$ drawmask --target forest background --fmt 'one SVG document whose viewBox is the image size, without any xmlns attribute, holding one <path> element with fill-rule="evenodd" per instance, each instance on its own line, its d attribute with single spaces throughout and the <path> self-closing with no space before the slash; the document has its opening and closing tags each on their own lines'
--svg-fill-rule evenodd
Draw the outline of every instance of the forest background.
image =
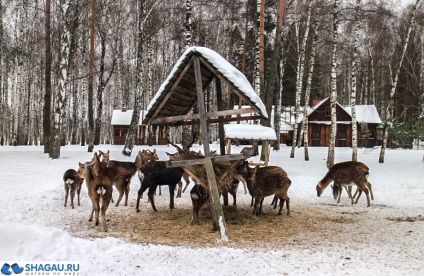
<svg viewBox="0 0 424 276">
<path fill-rule="evenodd" d="M 60 157 L 60 145 L 73 144 L 87 145 L 90 152 L 94 145 L 112 142 L 111 118 L 113 110 L 123 108 L 142 110 L 146 108 L 156 91 L 186 48 L 192 45 L 208 47 L 219 53 L 245 74 L 268 108 L 272 105 L 276 105 L 275 122 L 279 122 L 280 110 L 289 106 L 303 106 L 315 98 L 323 99 L 336 93 L 338 102 L 343 105 L 358 104 L 374 104 L 388 129 L 391 139 L 407 143 L 424 135 L 423 117 L 424 109 L 424 13 L 418 1 L 362 0 L 343 1 L 333 0 L 183 0 L 120 0 L 116 1 L 96 0 L 9 0 L 0 2 L 0 145 L 44 145 L 44 151 L 54 158 Z M 224 93 L 227 109 L 239 104 L 239 99 L 234 94 Z M 210 87 L 205 94 L 209 109 L 215 109 L 214 87 Z M 178 129 L 174 138 L 180 143 L 182 129 Z M 212 140 L 217 139 L 217 132 L 212 131 Z"/>
</svg>

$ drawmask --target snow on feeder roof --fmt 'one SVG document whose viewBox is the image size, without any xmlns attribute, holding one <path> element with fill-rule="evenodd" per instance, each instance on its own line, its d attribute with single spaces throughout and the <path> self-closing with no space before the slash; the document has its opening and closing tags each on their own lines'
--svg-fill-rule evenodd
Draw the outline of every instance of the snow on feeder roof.
<svg viewBox="0 0 424 276">
<path fill-rule="evenodd" d="M 251 140 L 269 141 L 273 141 L 278 140 L 274 129 L 270 127 L 266 127 L 261 125 L 239 124 L 225 124 L 224 127 L 225 134 L 227 139 Z"/>
<path fill-rule="evenodd" d="M 268 118 L 268 116 L 263 103 L 252 87 L 246 77 L 237 69 L 216 52 L 208 48 L 195 46 L 188 48 L 176 63 L 168 77 L 162 84 L 147 108 L 147 112 L 146 117 L 143 121 L 144 124 L 179 125 L 177 124 L 193 124 L 198 122 L 198 117 L 194 116 L 188 115 L 197 102 L 196 78 L 194 67 L 194 57 L 198 57 L 200 61 L 202 90 L 204 91 L 215 78 L 218 78 L 230 86 L 232 91 L 242 98 L 245 104 L 252 106 L 248 111 L 240 110 L 237 114 L 247 113 L 254 111 L 256 119 L 261 117 Z M 221 111 L 214 114 L 207 114 L 208 119 L 220 117 L 219 121 L 231 121 L 235 119 L 228 115 L 232 115 L 231 111 L 225 112 Z"/>
</svg>

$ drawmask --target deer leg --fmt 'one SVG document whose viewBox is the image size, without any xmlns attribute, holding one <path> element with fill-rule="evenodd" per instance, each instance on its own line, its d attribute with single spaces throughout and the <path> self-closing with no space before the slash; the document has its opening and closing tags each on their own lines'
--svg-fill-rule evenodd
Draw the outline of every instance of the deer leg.
<svg viewBox="0 0 424 276">
<path fill-rule="evenodd" d="M 254 198 L 252 195 L 251 202 L 251 207 L 255 206 L 254 205 Z"/>
<path fill-rule="evenodd" d="M 233 199 L 233 206 L 236 206 L 236 193 L 234 191 L 230 191 L 228 192 L 232 195 Z"/>
<path fill-rule="evenodd" d="M 157 186 L 154 187 L 152 186 L 149 187 L 148 196 L 149 200 L 151 204 L 153 210 L 156 211 L 157 211 L 157 210 L 154 203 L 154 195 L 156 191 Z"/>
<path fill-rule="evenodd" d="M 78 201 L 78 206 L 80 206 L 80 194 L 82 185 L 80 185 L 77 191 Z"/>
<path fill-rule="evenodd" d="M 94 204 L 93 202 L 92 206 L 92 210 L 91 214 L 89 218 L 89 222 L 91 222 L 93 219 L 93 215 L 95 211 Z"/>
<path fill-rule="evenodd" d="M 162 195 L 161 188 L 161 186 L 159 186 L 159 195 Z"/>
<path fill-rule="evenodd" d="M 106 211 L 108 207 L 109 203 L 109 200 L 103 200 L 102 203 L 101 211 L 102 219 L 103 231 L 106 232 L 107 232 L 106 219 Z"/>
<path fill-rule="evenodd" d="M 272 208 L 275 209 L 278 201 L 278 199 L 276 195 L 274 195 L 274 197 L 271 203 L 271 205 L 275 206 Z"/>
<path fill-rule="evenodd" d="M 224 206 L 228 206 L 228 191 L 224 189 L 222 192 L 223 200 L 224 203 L 223 204 Z"/>
<path fill-rule="evenodd" d="M 128 206 L 128 198 L 130 190 L 130 184 L 131 180 L 129 180 L 126 185 L 124 190 L 125 194 L 125 202 L 124 206 Z"/>
<path fill-rule="evenodd" d="M 261 201 L 260 199 L 259 210 L 258 215 L 260 215 L 262 211 L 262 207 L 264 199 L 264 197 L 262 197 Z"/>
<path fill-rule="evenodd" d="M 183 184 L 181 183 L 183 182 L 179 181 L 178 184 L 177 196 L 175 197 L 180 198 L 181 197 L 182 189 Z"/>
<path fill-rule="evenodd" d="M 278 213 L 278 215 L 281 215 L 282 213 L 282 211 L 284 203 L 284 199 L 280 196 L 274 195 L 276 196 L 274 196 L 275 201 L 278 202 L 278 198 L 280 199 L 280 207 Z M 277 199 L 275 199 L 276 198 L 277 196 Z"/>
<path fill-rule="evenodd" d="M 98 226 L 99 224 L 99 218 L 100 208 L 99 201 L 100 201 L 98 198 L 98 200 L 94 206 L 95 214 L 95 225 Z"/>
<path fill-rule="evenodd" d="M 348 194 L 351 200 L 351 204 L 354 204 L 354 201 L 351 193 L 351 189 L 347 189 L 347 187 L 345 187 Z M 340 188 L 340 192 L 341 194 L 341 190 Z"/>
<path fill-rule="evenodd" d="M 76 191 L 72 186 L 71 191 L 71 195 L 70 193 L 71 199 L 71 204 L 73 210 L 74 208 L 74 199 Z"/>
<path fill-rule="evenodd" d="M 145 182 L 143 182 L 138 192 L 136 207 L 136 211 L 138 212 L 140 211 L 139 208 L 140 199 L 142 196 L 142 195 L 144 192 L 148 187 L 149 186 L 143 183 Z"/>
<path fill-rule="evenodd" d="M 65 193 L 66 191 L 65 198 L 65 202 L 64 207 L 68 206 L 67 205 L 67 203 L 69 192 L 69 187 L 66 183 L 65 185 Z"/>
<path fill-rule="evenodd" d="M 123 184 L 124 179 L 122 179 L 118 182 L 120 183 L 116 183 L 116 187 L 119 193 L 119 196 L 116 204 L 115 207 L 118 207 L 120 202 L 122 199 L 124 192 L 123 193 L 123 188 L 124 182 Z"/>
<path fill-rule="evenodd" d="M 176 184 L 172 184 L 174 185 L 169 185 L 170 193 L 170 209 L 172 209 L 170 210 L 175 209 L 174 202 L 174 196 Z"/>
<path fill-rule="evenodd" d="M 371 200 L 374 200 L 373 191 L 372 192 L 372 187 L 371 183 L 367 181 L 366 185 L 370 192 L 371 196 Z"/>
<path fill-rule="evenodd" d="M 362 190 L 358 188 L 357 190 L 358 194 L 358 195 L 355 201 L 355 204 L 357 204 L 360 197 L 362 193 Z"/>
<path fill-rule="evenodd" d="M 188 187 L 190 183 L 189 177 L 187 173 L 184 173 L 183 176 L 182 176 L 186 184 L 182 192 L 185 193 L 185 192 Z"/>
<path fill-rule="evenodd" d="M 356 199 L 355 203 L 356 203 L 360 196 L 361 191 L 359 190 L 361 189 L 357 188 L 353 196 L 353 199 Z M 358 198 L 355 197 L 359 196 L 358 197 Z"/>
</svg>

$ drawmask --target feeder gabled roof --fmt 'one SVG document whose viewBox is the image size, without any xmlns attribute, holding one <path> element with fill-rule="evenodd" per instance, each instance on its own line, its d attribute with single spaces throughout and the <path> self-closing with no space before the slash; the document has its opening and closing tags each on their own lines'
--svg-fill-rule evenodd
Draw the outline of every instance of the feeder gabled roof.
<svg viewBox="0 0 424 276">
<path fill-rule="evenodd" d="M 245 104 L 251 107 L 250 112 L 254 111 L 257 118 L 261 117 L 266 118 L 268 117 L 263 103 L 255 92 L 250 83 L 242 73 L 217 53 L 210 49 L 196 46 L 188 48 L 176 63 L 168 77 L 161 85 L 148 107 L 143 124 L 169 125 L 192 124 L 196 121 L 196 117 L 185 116 L 190 112 L 197 102 L 197 95 L 194 62 L 194 57 L 198 57 L 200 62 L 202 91 L 204 91 L 216 77 L 231 87 L 232 91 L 242 98 Z M 231 121 L 231 116 L 225 116 L 233 114 L 231 112 L 224 113 L 225 119 L 221 111 L 219 121 Z M 207 114 L 208 118 L 212 118 L 214 115 Z M 242 110 L 236 114 L 242 114 Z M 172 117 L 173 119 L 165 120 Z"/>
</svg>

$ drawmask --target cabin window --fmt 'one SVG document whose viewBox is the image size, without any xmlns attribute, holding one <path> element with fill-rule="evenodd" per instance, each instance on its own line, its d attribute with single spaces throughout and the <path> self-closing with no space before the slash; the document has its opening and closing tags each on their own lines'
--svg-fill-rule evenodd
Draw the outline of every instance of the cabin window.
<svg viewBox="0 0 424 276">
<path fill-rule="evenodd" d="M 331 111 L 328 107 L 326 110 L 325 108 L 325 116 L 330 116 L 331 115 Z"/>
<path fill-rule="evenodd" d="M 321 133 L 320 130 L 313 130 L 312 133 L 312 140 L 320 140 Z"/>
<path fill-rule="evenodd" d="M 373 130 L 369 130 L 369 134 L 368 139 L 375 139 L 375 131 Z"/>
<path fill-rule="evenodd" d="M 344 130 L 339 130 L 337 133 L 337 139 L 340 140 L 346 140 L 347 136 L 346 131 Z"/>
</svg>

